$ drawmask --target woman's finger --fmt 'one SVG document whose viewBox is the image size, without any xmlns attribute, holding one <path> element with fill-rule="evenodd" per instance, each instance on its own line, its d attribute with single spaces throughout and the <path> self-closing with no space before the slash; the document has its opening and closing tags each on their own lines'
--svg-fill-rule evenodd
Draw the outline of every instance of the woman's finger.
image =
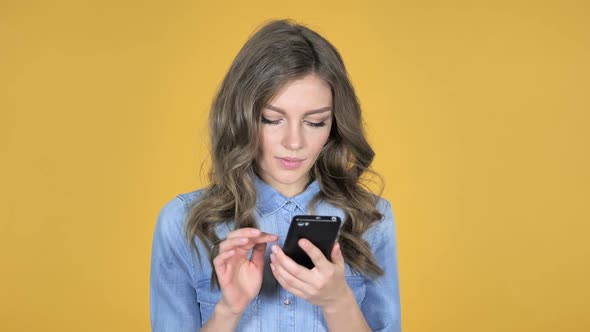
<svg viewBox="0 0 590 332">
<path fill-rule="evenodd" d="M 305 291 L 314 285 L 309 285 L 305 282 L 301 280 L 289 272 L 280 264 L 275 264 L 271 255 L 271 260 L 273 265 L 275 269 L 275 273 L 281 277 L 285 282 L 289 286 L 300 290 L 305 293 Z"/>
<path fill-rule="evenodd" d="M 278 245 L 273 245 L 271 259 L 276 266 L 281 266 L 288 272 L 295 277 L 303 282 L 313 284 L 316 278 L 314 274 L 310 270 L 305 267 L 298 264 L 285 254 Z"/>
<path fill-rule="evenodd" d="M 226 272 L 226 268 L 227 266 L 226 264 L 229 259 L 235 254 L 235 250 L 230 250 L 219 254 L 214 258 L 213 263 L 217 271 L 222 274 Z"/>
<path fill-rule="evenodd" d="M 251 262 L 256 266 L 260 268 L 264 267 L 265 255 L 267 244 L 265 243 L 259 243 L 254 246 L 251 257 Z"/>
<path fill-rule="evenodd" d="M 237 237 L 233 238 L 229 238 L 220 242 L 219 247 L 219 251 L 220 253 L 229 250 L 235 249 L 240 246 L 246 247 L 249 245 L 250 239 L 249 239 L 245 237 Z"/>
<path fill-rule="evenodd" d="M 278 239 L 278 235 L 263 232 L 257 237 L 252 238 L 253 242 L 257 244 L 260 243 L 264 243 L 277 241 Z"/>
<path fill-rule="evenodd" d="M 320 249 L 315 246 L 312 242 L 306 239 L 299 239 L 298 244 L 303 250 L 310 258 L 314 264 L 316 268 L 320 270 L 324 270 L 330 267 L 331 262 L 327 259 Z"/>
<path fill-rule="evenodd" d="M 341 269 L 345 270 L 345 263 L 344 258 L 340 249 L 340 245 L 337 241 L 334 246 L 331 253 L 331 259 L 334 264 L 338 265 Z"/>
<path fill-rule="evenodd" d="M 236 238 L 239 237 L 252 238 L 256 239 L 253 243 L 259 243 L 276 241 L 279 237 L 277 235 L 263 232 L 255 228 L 247 228 L 241 228 L 228 233 L 226 239 Z"/>
<path fill-rule="evenodd" d="M 279 283 L 281 286 L 294 295 L 300 298 L 308 300 L 308 297 L 306 293 L 300 289 L 293 286 L 290 283 L 284 279 L 282 275 L 278 272 L 278 268 L 272 263 L 269 265 L 271 266 L 271 270 L 275 278 Z"/>
<path fill-rule="evenodd" d="M 235 248 L 239 248 L 248 251 L 258 244 L 276 241 L 279 238 L 275 234 L 263 233 L 256 237 L 237 237 L 227 238 L 220 243 L 219 248 L 220 252 L 222 251 L 229 250 Z"/>
<path fill-rule="evenodd" d="M 243 237 L 252 237 L 260 235 L 262 233 L 259 229 L 248 227 L 244 227 L 246 228 L 242 228 L 229 232 L 226 238 Z"/>
</svg>

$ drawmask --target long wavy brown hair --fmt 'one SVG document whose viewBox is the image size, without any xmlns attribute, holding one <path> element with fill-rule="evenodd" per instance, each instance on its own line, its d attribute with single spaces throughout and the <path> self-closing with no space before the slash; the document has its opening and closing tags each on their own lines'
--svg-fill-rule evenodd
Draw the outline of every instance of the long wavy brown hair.
<svg viewBox="0 0 590 332">
<path fill-rule="evenodd" d="M 262 110 L 272 98 L 286 83 L 315 72 L 331 86 L 333 100 L 333 123 L 329 137 L 310 173 L 310 178 L 318 180 L 320 192 L 310 203 L 309 210 L 313 213 L 315 205 L 322 200 L 344 210 L 345 218 L 338 240 L 345 260 L 353 270 L 370 277 L 382 275 L 383 271 L 378 265 L 369 245 L 361 236 L 372 224 L 383 217 L 376 207 L 378 197 L 371 192 L 366 184 L 367 174 L 378 175 L 369 168 L 375 154 L 364 135 L 360 104 L 350 81 L 341 56 L 333 45 L 313 30 L 290 20 L 275 20 L 264 25 L 251 36 L 236 56 L 219 88 L 211 106 L 209 121 L 212 165 L 209 174 L 210 184 L 189 211 L 185 225 L 185 235 L 200 259 L 195 236 L 205 245 L 211 265 L 218 252 L 220 239 L 214 230 L 220 223 L 231 223 L 234 228 L 257 227 L 254 211 L 257 197 L 254 185 L 255 159 L 259 149 L 259 134 Z M 214 269 L 211 276 L 212 286 L 218 284 Z"/>
</svg>

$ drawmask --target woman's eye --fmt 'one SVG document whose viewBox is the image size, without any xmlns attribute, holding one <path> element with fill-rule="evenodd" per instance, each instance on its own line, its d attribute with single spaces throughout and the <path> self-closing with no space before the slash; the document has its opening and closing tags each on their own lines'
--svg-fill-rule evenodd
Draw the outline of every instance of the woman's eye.
<svg viewBox="0 0 590 332">
<path fill-rule="evenodd" d="M 313 122 L 307 121 L 307 123 L 309 126 L 316 127 L 323 127 L 327 124 L 326 123 L 325 121 L 317 122 Z"/>
<path fill-rule="evenodd" d="M 270 120 L 264 117 L 261 117 L 261 119 L 262 123 L 267 124 L 269 124 L 274 125 L 279 124 L 280 120 Z"/>
</svg>

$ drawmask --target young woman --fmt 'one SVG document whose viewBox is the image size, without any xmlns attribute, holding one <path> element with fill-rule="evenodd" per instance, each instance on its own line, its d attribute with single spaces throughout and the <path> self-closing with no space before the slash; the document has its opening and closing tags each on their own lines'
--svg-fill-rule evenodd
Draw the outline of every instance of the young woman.
<svg viewBox="0 0 590 332">
<path fill-rule="evenodd" d="M 362 185 L 361 178 L 369 170 L 374 154 L 363 133 L 360 106 L 338 51 L 324 38 L 310 29 L 287 20 L 271 21 L 260 29 L 247 41 L 233 62 L 213 102 L 210 115 L 211 157 L 210 185 L 204 189 L 178 195 L 164 206 L 159 215 L 153 241 L 151 268 L 150 309 L 152 330 L 159 331 L 401 331 L 395 226 L 390 204 L 384 199 L 372 194 Z M 293 216 L 304 214 L 339 216 L 343 221 L 337 242 L 328 258 L 309 241 L 302 238 L 298 243 L 313 261 L 315 268 L 309 269 L 294 262 L 281 249 Z"/>
</svg>

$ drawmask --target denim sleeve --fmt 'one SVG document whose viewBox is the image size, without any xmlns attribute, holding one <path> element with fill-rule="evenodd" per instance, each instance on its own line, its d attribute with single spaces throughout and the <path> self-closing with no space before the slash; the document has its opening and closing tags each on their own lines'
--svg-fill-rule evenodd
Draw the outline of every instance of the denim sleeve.
<svg viewBox="0 0 590 332">
<path fill-rule="evenodd" d="M 186 331 L 194 332 L 199 330 L 201 326 L 201 319 L 193 281 L 194 268 L 187 242 L 183 236 L 182 227 L 185 215 L 185 204 L 181 198 L 175 197 L 164 206 L 160 212 L 155 228 L 152 246 L 150 281 L 150 315 L 152 332 L 173 332 Z"/>
<path fill-rule="evenodd" d="M 397 249 L 397 243 L 394 218 L 391 206 L 388 202 L 382 199 L 378 205 L 380 212 L 384 214 L 384 218 L 375 225 L 369 232 L 368 239 L 374 254 L 380 266 L 384 271 L 384 275 L 367 281 L 366 288 L 366 294 L 361 309 L 366 320 L 372 331 L 389 332 L 401 332 L 401 320 L 400 297 L 398 274 Z"/>
</svg>

